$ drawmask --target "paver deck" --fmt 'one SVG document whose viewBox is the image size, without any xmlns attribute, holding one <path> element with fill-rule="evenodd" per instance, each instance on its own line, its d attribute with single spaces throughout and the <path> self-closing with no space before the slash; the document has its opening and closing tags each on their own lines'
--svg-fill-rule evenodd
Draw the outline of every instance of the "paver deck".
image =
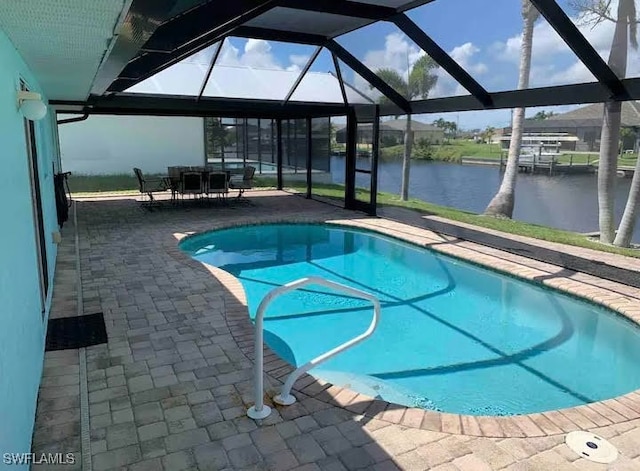
<svg viewBox="0 0 640 471">
<path fill-rule="evenodd" d="M 640 470 L 640 410 L 636 396 L 576 409 L 511 420 L 457 416 L 396 407 L 309 379 L 300 380 L 297 405 L 277 409 L 260 424 L 245 417 L 245 408 L 252 403 L 252 366 L 245 296 L 234 277 L 195 262 L 177 248 L 177 241 L 186 234 L 235 224 L 289 220 L 338 220 L 400 235 L 409 240 L 602 301 L 637 319 L 640 314 L 640 290 L 427 231 L 395 221 L 372 218 L 280 192 L 255 192 L 250 204 L 224 207 L 167 209 L 148 213 L 132 198 L 77 202 L 79 260 L 75 261 L 75 226 L 66 226 L 56 273 L 52 316 L 104 313 L 110 342 L 85 349 L 46 353 L 33 446 L 33 452 L 74 452 L 77 464 L 50 469 L 207 470 L 342 470 L 346 469 L 467 471 L 498 470 Z M 620 459 L 607 467 L 579 458 L 563 444 L 565 432 L 575 429 L 589 429 L 611 440 L 621 451 Z M 268 352 L 266 360 L 272 374 L 266 378 L 272 390 L 287 367 L 274 355 Z M 88 410 L 83 418 L 83 389 Z M 86 359 L 86 378 L 81 374 Z"/>
</svg>

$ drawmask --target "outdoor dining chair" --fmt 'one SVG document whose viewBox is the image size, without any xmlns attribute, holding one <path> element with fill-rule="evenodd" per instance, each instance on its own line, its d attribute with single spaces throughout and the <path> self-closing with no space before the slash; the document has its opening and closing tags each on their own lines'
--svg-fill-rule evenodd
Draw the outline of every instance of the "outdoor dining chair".
<svg viewBox="0 0 640 471">
<path fill-rule="evenodd" d="M 256 168 L 252 166 L 245 166 L 243 170 L 242 180 L 231 180 L 229 186 L 231 189 L 235 189 L 239 190 L 237 197 L 238 199 L 243 195 L 244 191 L 253 188 L 253 179 L 255 174 Z"/>
<path fill-rule="evenodd" d="M 183 204 L 184 202 L 184 195 L 191 195 L 195 197 L 201 196 L 205 191 L 205 184 L 202 172 L 190 171 L 184 171 L 180 173 L 180 183 L 178 191 L 180 193 Z"/>
<path fill-rule="evenodd" d="M 209 200 L 213 194 L 215 196 L 219 199 L 224 199 L 228 193 L 228 174 L 225 172 L 210 172 L 207 176 L 207 182 L 206 193 Z"/>
<path fill-rule="evenodd" d="M 148 197 L 148 201 L 143 201 L 142 205 L 150 209 L 157 202 L 154 197 L 154 193 L 165 192 L 171 188 L 167 177 L 145 178 L 140 168 L 133 168 L 134 173 L 138 181 L 139 190 L 142 195 Z"/>
</svg>

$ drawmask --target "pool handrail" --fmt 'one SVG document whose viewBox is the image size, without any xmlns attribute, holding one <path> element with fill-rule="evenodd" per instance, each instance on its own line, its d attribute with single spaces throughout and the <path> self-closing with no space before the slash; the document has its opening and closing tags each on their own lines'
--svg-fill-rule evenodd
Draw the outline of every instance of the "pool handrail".
<svg viewBox="0 0 640 471">
<path fill-rule="evenodd" d="M 363 333 L 340 345 L 322 354 L 299 367 L 290 374 L 282 387 L 281 392 L 272 399 L 279 405 L 291 405 L 297 400 L 290 392 L 296 380 L 304 373 L 339 353 L 361 342 L 373 334 L 379 322 L 381 308 L 378 298 L 366 292 L 316 276 L 309 276 L 272 289 L 262 300 L 257 311 L 255 321 L 255 334 L 254 377 L 255 404 L 247 410 L 247 415 L 251 418 L 257 420 L 267 418 L 272 409 L 264 403 L 263 376 L 263 358 L 264 340 L 263 335 L 264 313 L 269 304 L 278 296 L 301 288 L 308 285 L 318 285 L 333 289 L 371 302 L 374 308 L 373 318 L 369 326 Z"/>
</svg>

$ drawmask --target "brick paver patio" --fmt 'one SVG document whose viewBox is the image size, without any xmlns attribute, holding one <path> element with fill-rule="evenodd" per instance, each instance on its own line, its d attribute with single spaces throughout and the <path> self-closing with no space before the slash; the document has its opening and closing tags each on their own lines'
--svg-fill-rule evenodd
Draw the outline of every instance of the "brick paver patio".
<svg viewBox="0 0 640 471">
<path fill-rule="evenodd" d="M 397 407 L 307 378 L 300 379 L 297 405 L 277 409 L 260 424 L 245 417 L 246 407 L 252 404 L 251 339 L 243 291 L 233 277 L 195 262 L 177 248 L 177 241 L 187 234 L 229 225 L 274 220 L 335 220 L 373 227 L 441 250 L 602 301 L 636 319 L 640 314 L 640 290 L 477 245 L 442 236 L 405 224 L 365 216 L 280 192 L 262 192 L 251 197 L 252 205 L 230 205 L 226 207 L 169 209 L 148 213 L 132 198 L 77 202 L 77 228 L 71 222 L 65 229 L 56 271 L 52 317 L 103 311 L 109 336 L 109 344 L 46 354 L 33 446 L 35 452 L 75 452 L 76 464 L 55 469 L 202 470 L 343 470 L 347 469 L 467 471 L 500 470 L 640 470 L 640 394 L 585 407 L 509 420 L 439 414 Z M 600 465 L 580 458 L 563 444 L 566 431 L 588 429 L 609 439 L 620 449 L 621 457 L 611 465 Z M 289 369 L 274 354 L 266 353 L 271 390 Z M 80 259 L 76 260 L 75 230 L 77 229 Z"/>
</svg>

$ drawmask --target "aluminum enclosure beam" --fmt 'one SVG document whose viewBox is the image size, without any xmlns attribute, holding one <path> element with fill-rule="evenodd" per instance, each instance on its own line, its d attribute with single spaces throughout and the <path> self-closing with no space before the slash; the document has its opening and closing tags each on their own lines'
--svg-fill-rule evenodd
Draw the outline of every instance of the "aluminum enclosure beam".
<svg viewBox="0 0 640 471">
<path fill-rule="evenodd" d="M 193 97 L 141 94 L 119 94 L 105 97 L 94 97 L 88 102 L 53 101 L 49 102 L 60 113 L 72 113 L 76 114 L 86 112 L 91 114 L 137 115 L 160 116 L 186 116 L 203 117 L 216 116 L 250 118 L 272 118 L 293 119 L 298 118 L 339 116 L 345 114 L 345 106 L 341 104 L 323 104 L 299 102 L 290 102 L 284 107 L 281 100 L 262 100 L 215 98 L 203 96 L 198 102 Z"/>
<path fill-rule="evenodd" d="M 627 101 L 622 98 L 612 100 L 609 89 L 597 82 L 592 83 L 547 87 L 492 93 L 490 94 L 492 101 L 492 106 L 482 106 L 473 96 L 463 96 L 433 99 L 412 102 L 413 113 L 431 113 L 454 112 L 490 109 L 507 109 L 519 107 L 551 106 L 598 103 L 612 101 Z M 621 81 L 627 92 L 630 100 L 640 100 L 640 77 Z M 393 115 L 395 110 L 385 104 L 382 111 L 382 115 Z"/>
<path fill-rule="evenodd" d="M 312 55 L 307 61 L 307 62 L 283 101 L 283 105 L 286 105 L 289 101 L 304 78 L 306 74 L 309 70 L 322 50 L 322 46 L 318 46 Z"/>
<path fill-rule="evenodd" d="M 211 59 L 207 72 L 203 81 L 197 97 L 198 102 L 201 99 L 214 67 L 221 52 L 224 44 L 224 40 L 218 42 L 216 49 Z"/>
<path fill-rule="evenodd" d="M 372 105 L 353 105 L 346 107 L 342 104 L 290 102 L 284 107 L 280 100 L 259 100 L 218 98 L 204 97 L 197 103 L 193 97 L 180 97 L 163 95 L 117 94 L 105 97 L 94 97 L 87 102 L 51 100 L 50 104 L 60 113 L 121 114 L 171 116 L 217 116 L 267 118 L 296 118 L 338 116 L 344 116 L 346 111 L 360 106 L 367 107 Z M 595 83 L 546 87 L 495 93 L 491 93 L 492 106 L 483 106 L 474 96 L 462 96 L 414 101 L 412 106 L 414 114 L 472 111 L 488 109 L 506 109 L 521 107 L 567 105 L 597 103 L 611 101 L 609 90 L 600 83 Z M 631 100 L 640 100 L 640 77 L 621 80 Z M 391 103 L 381 106 L 380 116 L 396 116 L 403 111 Z"/>
<path fill-rule="evenodd" d="M 491 98 L 488 92 L 450 56 L 417 25 L 408 17 L 404 14 L 400 14 L 393 17 L 393 21 L 399 29 L 403 32 L 410 38 L 454 79 L 474 96 L 484 106 L 491 106 Z"/>
<path fill-rule="evenodd" d="M 335 70 L 337 79 L 339 83 L 342 97 L 345 105 L 349 104 L 345 86 L 342 76 L 341 70 L 335 53 L 331 52 L 332 60 Z"/>
<path fill-rule="evenodd" d="M 411 113 L 412 109 L 408 101 L 394 89 L 385 82 L 350 53 L 334 40 L 328 42 L 326 47 L 351 68 L 385 96 L 405 113 Z"/>
</svg>

